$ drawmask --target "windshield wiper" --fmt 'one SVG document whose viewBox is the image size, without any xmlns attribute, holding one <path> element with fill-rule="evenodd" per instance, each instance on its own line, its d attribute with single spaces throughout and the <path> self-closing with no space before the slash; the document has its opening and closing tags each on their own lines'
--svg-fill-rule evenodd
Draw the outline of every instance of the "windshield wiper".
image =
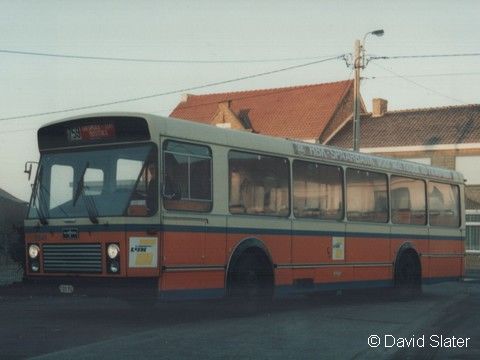
<svg viewBox="0 0 480 360">
<path fill-rule="evenodd" d="M 75 193 L 74 193 L 72 205 L 75 206 L 80 196 L 84 191 L 84 176 L 89 166 L 89 162 L 87 161 L 83 169 L 79 180 L 76 185 Z"/>
<path fill-rule="evenodd" d="M 95 224 L 98 224 L 98 211 L 95 204 L 93 197 L 88 195 L 88 196 L 84 194 L 84 200 L 86 209 L 89 216 L 90 221 Z"/>
<path fill-rule="evenodd" d="M 74 207 L 82 193 L 85 205 L 89 218 L 92 223 L 97 224 L 98 222 L 98 212 L 94 201 L 92 197 L 85 194 L 85 189 L 84 178 L 86 171 L 89 167 L 89 162 L 87 161 L 83 170 L 82 171 L 81 176 L 77 184 L 75 192 L 73 199 L 73 205 Z"/>
</svg>

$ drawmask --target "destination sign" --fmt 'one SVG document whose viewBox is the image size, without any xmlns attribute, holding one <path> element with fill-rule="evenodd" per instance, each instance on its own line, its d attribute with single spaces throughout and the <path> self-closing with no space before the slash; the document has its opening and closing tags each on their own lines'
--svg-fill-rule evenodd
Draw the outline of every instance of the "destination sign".
<svg viewBox="0 0 480 360">
<path fill-rule="evenodd" d="M 115 129 L 114 125 L 110 123 L 104 124 L 98 124 L 88 125 L 77 127 L 67 129 L 67 133 L 68 141 L 72 142 L 81 141 L 88 141 L 104 139 L 110 139 L 115 138 Z"/>
<path fill-rule="evenodd" d="M 39 129 L 38 134 L 39 150 L 55 149 L 68 147 L 89 146 L 100 144 L 133 142 L 150 140 L 150 134 L 147 122 L 144 118 L 132 116 L 100 116 L 88 117 L 69 120 L 48 125 Z"/>
</svg>

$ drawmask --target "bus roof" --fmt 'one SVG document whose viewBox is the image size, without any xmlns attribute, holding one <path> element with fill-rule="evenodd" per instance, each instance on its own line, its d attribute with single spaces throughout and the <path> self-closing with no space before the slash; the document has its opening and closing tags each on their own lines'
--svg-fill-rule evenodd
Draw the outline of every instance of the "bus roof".
<svg viewBox="0 0 480 360">
<path fill-rule="evenodd" d="M 81 119 L 125 117 L 140 118 L 146 119 L 152 139 L 157 139 L 161 136 L 167 136 L 186 139 L 253 151 L 258 151 L 287 156 L 316 159 L 332 163 L 336 163 L 392 173 L 459 183 L 464 183 L 463 174 L 455 171 L 412 162 L 404 160 L 362 153 L 329 146 L 257 134 L 244 131 L 225 129 L 186 120 L 170 118 L 156 115 L 142 113 L 112 112 L 104 112 L 76 116 L 53 122 L 43 126 L 38 130 L 45 132 L 48 127 L 52 128 L 61 123 L 74 121 L 76 123 Z"/>
</svg>

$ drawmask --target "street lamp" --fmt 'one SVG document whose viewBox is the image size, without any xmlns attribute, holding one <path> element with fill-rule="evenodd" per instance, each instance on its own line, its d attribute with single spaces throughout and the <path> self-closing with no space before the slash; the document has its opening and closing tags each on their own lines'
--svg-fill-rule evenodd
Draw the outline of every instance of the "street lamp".
<svg viewBox="0 0 480 360">
<path fill-rule="evenodd" d="M 364 44 L 365 46 L 366 37 L 370 34 L 377 36 L 384 36 L 384 29 L 379 29 L 366 33 L 363 37 L 362 43 L 357 39 L 354 45 L 354 59 L 353 64 L 355 72 L 354 85 L 354 93 L 353 116 L 353 151 L 360 151 L 360 108 L 359 110 L 360 102 L 360 70 L 366 67 L 365 62 L 364 56 L 365 50 Z"/>
</svg>

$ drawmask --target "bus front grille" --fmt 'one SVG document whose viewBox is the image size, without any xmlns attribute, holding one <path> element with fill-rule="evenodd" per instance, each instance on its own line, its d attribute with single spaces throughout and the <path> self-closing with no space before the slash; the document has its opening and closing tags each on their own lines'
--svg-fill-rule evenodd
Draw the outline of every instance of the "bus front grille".
<svg viewBox="0 0 480 360">
<path fill-rule="evenodd" d="M 43 244 L 43 264 L 44 272 L 55 273 L 65 273 L 69 272 L 82 273 L 100 273 L 102 270 L 101 244 Z"/>
</svg>

